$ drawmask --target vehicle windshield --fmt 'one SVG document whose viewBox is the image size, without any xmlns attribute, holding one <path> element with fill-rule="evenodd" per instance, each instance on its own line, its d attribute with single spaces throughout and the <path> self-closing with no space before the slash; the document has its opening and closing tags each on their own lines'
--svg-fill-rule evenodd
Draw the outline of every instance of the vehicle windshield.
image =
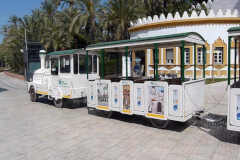
<svg viewBox="0 0 240 160">
<path fill-rule="evenodd" d="M 60 72 L 63 73 L 70 73 L 71 72 L 71 68 L 70 57 L 69 55 L 65 56 L 61 56 L 60 59 Z"/>
<path fill-rule="evenodd" d="M 51 74 L 54 75 L 58 75 L 58 58 L 52 58 L 51 61 Z"/>
</svg>

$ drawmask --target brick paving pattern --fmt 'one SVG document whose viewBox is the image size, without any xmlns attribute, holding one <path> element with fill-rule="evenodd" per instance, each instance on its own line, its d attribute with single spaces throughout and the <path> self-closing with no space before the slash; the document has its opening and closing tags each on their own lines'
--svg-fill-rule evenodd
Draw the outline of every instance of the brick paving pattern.
<svg viewBox="0 0 240 160">
<path fill-rule="evenodd" d="M 171 122 L 169 129 L 157 129 L 152 127 L 147 119 L 142 117 L 134 116 L 133 117 L 116 114 L 110 119 L 105 118 L 99 115 L 92 114 L 88 114 L 87 109 L 83 107 L 56 109 L 53 105 L 46 101 L 35 103 L 30 102 L 28 94 L 26 91 L 26 85 L 23 81 L 9 77 L 0 72 L 0 159 L 7 160 L 61 160 L 65 159 L 78 160 L 125 160 L 129 159 L 134 160 L 158 160 L 162 159 L 167 160 L 227 160 L 240 160 L 240 133 L 227 131 L 225 127 L 216 127 L 208 128 L 198 127 L 189 123 L 182 124 L 182 123 Z M 226 83 L 219 83 L 217 84 L 206 86 L 206 107 L 209 112 L 226 116 L 227 107 L 226 90 Z"/>
</svg>

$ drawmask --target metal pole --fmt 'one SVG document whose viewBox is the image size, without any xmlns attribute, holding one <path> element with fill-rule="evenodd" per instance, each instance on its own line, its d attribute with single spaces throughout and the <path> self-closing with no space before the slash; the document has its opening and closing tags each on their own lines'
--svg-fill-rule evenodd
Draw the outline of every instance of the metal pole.
<svg viewBox="0 0 240 160">
<path fill-rule="evenodd" d="M 27 43 L 27 32 L 25 27 L 24 26 L 25 36 L 25 42 L 26 52 L 28 50 Z"/>
<path fill-rule="evenodd" d="M 230 69 L 231 67 L 231 63 L 230 65 L 231 61 L 231 41 L 232 37 L 230 35 L 228 38 L 228 85 L 230 85 L 231 73 Z"/>
<path fill-rule="evenodd" d="M 25 71 L 26 73 L 25 74 L 25 78 L 26 78 L 28 82 L 29 80 L 29 62 L 28 53 L 27 38 L 27 31 L 25 27 L 24 28 L 25 43 L 25 52 L 27 61 L 26 64 L 27 62 Z"/>
<path fill-rule="evenodd" d="M 158 45 L 156 44 L 154 44 L 155 52 L 155 61 L 154 59 L 155 70 L 156 74 L 155 72 L 155 80 L 159 80 L 158 68 L 159 60 L 159 54 Z"/>
<path fill-rule="evenodd" d="M 185 64 L 185 43 L 183 40 L 181 43 L 181 81 L 184 82 L 185 80 L 185 68 L 184 70 Z"/>
<path fill-rule="evenodd" d="M 238 74 L 239 77 L 239 81 L 240 79 L 240 44 L 238 39 L 238 47 L 237 45 L 238 49 L 238 66 L 239 76 Z"/>
<path fill-rule="evenodd" d="M 119 58 L 120 58 L 119 54 L 117 54 L 117 75 L 120 74 L 120 62 Z"/>
<path fill-rule="evenodd" d="M 105 78 L 104 77 L 104 49 L 102 49 L 101 52 L 101 79 Z"/>
<path fill-rule="evenodd" d="M 203 78 L 205 78 L 205 74 L 206 76 L 205 71 L 206 57 L 206 48 L 204 44 L 203 47 Z"/>
<path fill-rule="evenodd" d="M 87 78 L 88 80 L 88 51 L 86 51 L 86 68 Z"/>
<path fill-rule="evenodd" d="M 197 66 L 196 61 L 196 56 L 197 58 L 196 49 L 196 44 L 194 42 L 194 80 L 196 80 L 196 64 Z"/>
<path fill-rule="evenodd" d="M 125 51 L 126 65 L 125 64 L 126 67 L 126 79 L 128 79 L 128 46 L 127 48 L 126 46 Z"/>
<path fill-rule="evenodd" d="M 234 63 L 234 83 L 236 83 L 237 67 L 237 63 L 236 65 L 237 61 L 237 39 L 235 39 L 235 50 Z"/>
<path fill-rule="evenodd" d="M 153 63 L 154 69 L 154 79 L 156 79 L 156 69 L 155 60 L 156 62 L 155 55 L 156 57 L 155 53 L 155 48 L 154 50 L 151 51 L 154 51 L 152 54 L 153 56 L 153 61 L 154 65 Z"/>
</svg>

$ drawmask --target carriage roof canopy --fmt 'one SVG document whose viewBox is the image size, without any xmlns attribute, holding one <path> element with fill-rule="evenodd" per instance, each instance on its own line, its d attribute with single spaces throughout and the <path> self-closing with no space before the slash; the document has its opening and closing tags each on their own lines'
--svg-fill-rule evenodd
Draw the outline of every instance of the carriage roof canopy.
<svg viewBox="0 0 240 160">
<path fill-rule="evenodd" d="M 158 44 L 160 48 L 172 47 L 176 47 L 181 46 L 181 42 L 184 41 L 186 45 L 198 44 L 203 45 L 205 44 L 205 41 L 203 37 L 199 34 L 195 32 L 185 32 L 187 33 L 182 33 L 166 35 L 152 37 L 142 38 L 127 40 L 114 41 L 110 42 L 99 43 L 91 45 L 90 45 L 85 49 L 88 51 L 95 51 L 103 49 L 107 51 L 114 52 L 123 52 L 125 49 L 125 47 L 129 47 L 129 50 L 134 49 L 134 50 L 139 49 L 145 49 L 154 48 L 154 44 Z"/>
<path fill-rule="evenodd" d="M 231 77 L 231 57 L 232 59 L 231 53 L 231 49 L 232 45 L 231 47 L 232 39 L 233 39 L 235 44 L 234 49 L 234 84 L 236 84 L 237 70 L 237 53 L 238 55 L 237 51 L 238 47 L 237 43 L 238 45 L 240 38 L 240 26 L 236 27 L 232 27 L 228 29 L 228 85 L 230 85 Z"/>
<path fill-rule="evenodd" d="M 80 52 L 78 51 L 82 51 L 78 49 L 72 49 L 74 50 L 69 50 L 57 51 L 51 52 L 46 55 L 52 56 L 63 55 L 65 55 L 74 54 Z"/>
<path fill-rule="evenodd" d="M 228 29 L 229 36 L 233 36 L 234 37 L 239 36 L 240 38 L 240 26 L 238 27 L 232 27 Z"/>
</svg>

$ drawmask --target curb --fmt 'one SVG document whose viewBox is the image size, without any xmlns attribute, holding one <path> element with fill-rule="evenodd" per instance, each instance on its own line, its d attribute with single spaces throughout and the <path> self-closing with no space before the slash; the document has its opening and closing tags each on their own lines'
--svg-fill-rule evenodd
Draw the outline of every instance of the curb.
<svg viewBox="0 0 240 160">
<path fill-rule="evenodd" d="M 10 77 L 22 80 L 24 80 L 24 76 L 22 75 L 18 75 L 20 74 L 13 73 L 6 71 L 4 71 L 4 74 Z"/>
</svg>

